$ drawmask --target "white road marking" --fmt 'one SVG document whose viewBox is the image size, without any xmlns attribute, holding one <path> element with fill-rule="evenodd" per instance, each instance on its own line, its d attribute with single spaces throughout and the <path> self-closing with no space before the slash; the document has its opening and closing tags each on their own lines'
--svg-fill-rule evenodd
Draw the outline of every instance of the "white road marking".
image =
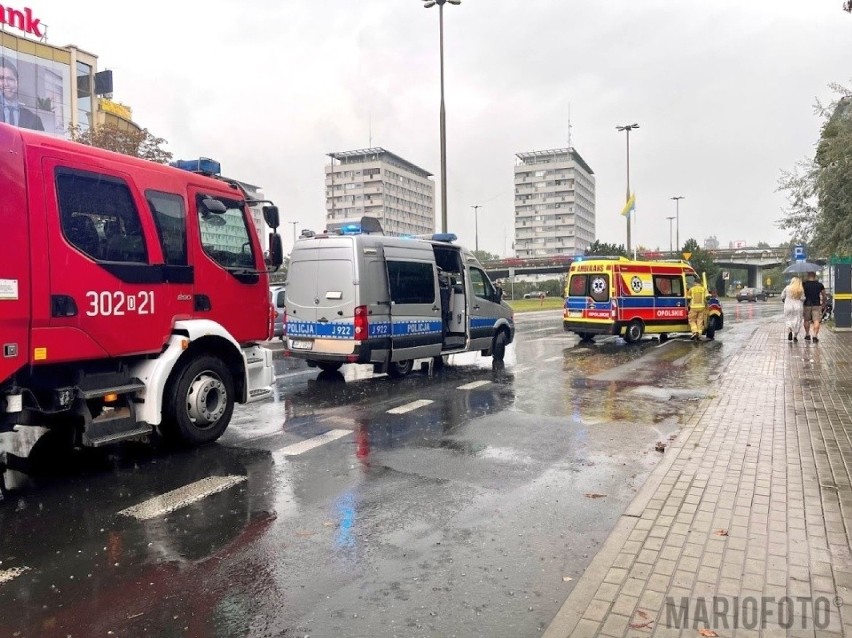
<svg viewBox="0 0 852 638">
<path fill-rule="evenodd" d="M 343 437 L 349 434 L 352 434 L 352 430 L 333 429 L 325 433 L 286 447 L 277 452 L 284 456 L 294 456 L 302 454 L 310 450 Z"/>
<path fill-rule="evenodd" d="M 457 387 L 458 390 L 472 390 L 479 387 L 490 384 L 492 382 L 485 380 L 481 380 L 479 381 L 471 382 Z"/>
<path fill-rule="evenodd" d="M 674 342 L 675 341 L 671 338 L 668 338 L 670 339 L 665 342 L 656 346 L 656 348 L 660 348 L 670 344 Z"/>
<path fill-rule="evenodd" d="M 528 334 L 547 331 L 554 331 L 560 327 L 557 326 L 550 326 L 548 327 L 530 330 L 525 330 L 519 334 L 525 335 L 523 334 Z"/>
<path fill-rule="evenodd" d="M 553 362 L 563 360 L 564 357 L 561 355 L 558 356 L 550 357 L 543 360 L 543 362 L 547 363 L 548 362 Z"/>
<path fill-rule="evenodd" d="M 149 520 L 169 513 L 194 503 L 208 496 L 225 490 L 246 480 L 245 476 L 229 475 L 231 476 L 211 476 L 166 493 L 120 511 L 118 514 L 135 518 L 141 520 Z"/>
<path fill-rule="evenodd" d="M 513 368 L 513 372 L 517 374 L 520 373 L 525 373 L 531 370 L 532 366 L 523 365 L 521 366 L 516 366 Z"/>
<path fill-rule="evenodd" d="M 0 584 L 3 584 L 12 580 L 16 578 L 31 568 L 24 566 L 22 567 L 17 567 L 5 570 L 0 570 Z"/>
<path fill-rule="evenodd" d="M 403 414 L 417 409 L 433 403 L 433 400 L 429 400 L 422 399 L 386 411 L 390 414 Z"/>
</svg>

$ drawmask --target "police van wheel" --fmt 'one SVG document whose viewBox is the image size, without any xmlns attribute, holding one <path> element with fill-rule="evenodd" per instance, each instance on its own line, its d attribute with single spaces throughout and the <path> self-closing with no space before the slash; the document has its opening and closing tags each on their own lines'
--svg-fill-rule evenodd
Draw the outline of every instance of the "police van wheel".
<svg viewBox="0 0 852 638">
<path fill-rule="evenodd" d="M 202 445 L 217 440 L 228 426 L 234 409 L 234 386 L 231 373 L 222 360 L 212 356 L 201 356 L 189 361 L 169 382 L 163 413 L 162 434 L 168 441 L 188 446 Z"/>
<path fill-rule="evenodd" d="M 641 339 L 644 333 L 644 327 L 641 321 L 634 319 L 626 326 L 624 338 L 629 343 L 636 343 Z"/>
<path fill-rule="evenodd" d="M 508 340 L 505 332 L 502 330 L 495 335 L 492 350 L 492 357 L 494 361 L 503 361 Z"/>
<path fill-rule="evenodd" d="M 343 366 L 342 362 L 317 362 L 316 366 L 325 372 L 334 372 L 339 370 Z"/>
<path fill-rule="evenodd" d="M 390 377 L 397 378 L 401 378 L 409 374 L 413 368 L 413 360 L 406 360 L 408 361 L 393 362 L 388 365 L 387 373 Z"/>
</svg>

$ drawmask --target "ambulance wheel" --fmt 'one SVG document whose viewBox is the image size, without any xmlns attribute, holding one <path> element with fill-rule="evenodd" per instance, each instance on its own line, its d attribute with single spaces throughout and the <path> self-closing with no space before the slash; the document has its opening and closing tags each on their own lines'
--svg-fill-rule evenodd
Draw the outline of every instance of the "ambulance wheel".
<svg viewBox="0 0 852 638">
<path fill-rule="evenodd" d="M 405 360 L 407 361 L 393 362 L 388 365 L 387 373 L 390 377 L 397 378 L 402 378 L 409 374 L 413 368 L 413 360 Z"/>
<path fill-rule="evenodd" d="M 343 366 L 342 362 L 327 362 L 317 362 L 317 367 L 324 372 L 334 372 L 339 370 Z"/>
<path fill-rule="evenodd" d="M 668 341 L 668 334 L 666 333 L 660 333 L 659 338 L 660 343 L 664 343 Z"/>
<path fill-rule="evenodd" d="M 590 343 L 594 341 L 594 334 L 586 332 L 579 332 L 578 335 L 581 342 L 586 343 Z"/>
<path fill-rule="evenodd" d="M 189 360 L 168 382 L 163 412 L 162 432 L 165 440 L 187 446 L 197 446 L 215 441 L 223 434 L 229 423 L 234 409 L 234 386 L 231 373 L 225 364 L 218 358 L 207 355 Z"/>
<path fill-rule="evenodd" d="M 495 335 L 492 350 L 492 357 L 494 361 L 503 361 L 504 359 L 506 347 L 508 343 L 508 339 L 506 333 L 502 330 Z"/>
<path fill-rule="evenodd" d="M 641 339 L 644 333 L 644 327 L 641 321 L 637 319 L 634 319 L 626 326 L 624 338 L 629 343 L 636 343 Z"/>
</svg>

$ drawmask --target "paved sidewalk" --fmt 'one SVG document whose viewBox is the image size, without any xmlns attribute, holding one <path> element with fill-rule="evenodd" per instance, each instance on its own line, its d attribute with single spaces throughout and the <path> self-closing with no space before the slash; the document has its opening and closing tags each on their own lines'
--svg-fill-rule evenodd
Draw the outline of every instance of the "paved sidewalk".
<svg viewBox="0 0 852 638">
<path fill-rule="evenodd" d="M 819 344 L 786 342 L 782 322 L 761 325 L 742 349 L 727 362 L 712 396 L 704 400 L 668 449 L 543 636 L 550 638 L 573 636 L 852 636 L 852 393 L 852 334 L 823 330 Z M 778 617 L 778 601 L 791 596 L 793 616 Z M 761 631 L 759 608 L 771 613 Z"/>
</svg>

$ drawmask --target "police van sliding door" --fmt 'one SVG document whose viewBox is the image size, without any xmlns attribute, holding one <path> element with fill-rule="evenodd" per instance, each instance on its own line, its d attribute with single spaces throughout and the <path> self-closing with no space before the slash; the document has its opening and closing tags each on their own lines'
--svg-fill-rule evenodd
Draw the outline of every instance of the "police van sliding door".
<svg viewBox="0 0 852 638">
<path fill-rule="evenodd" d="M 392 361 L 396 362 L 438 356 L 441 351 L 443 339 L 441 313 L 436 268 L 433 260 L 414 260 L 398 255 L 395 259 L 393 247 L 385 246 L 386 265 L 391 303 L 392 345 Z M 432 256 L 430 247 L 426 256 Z"/>
</svg>

